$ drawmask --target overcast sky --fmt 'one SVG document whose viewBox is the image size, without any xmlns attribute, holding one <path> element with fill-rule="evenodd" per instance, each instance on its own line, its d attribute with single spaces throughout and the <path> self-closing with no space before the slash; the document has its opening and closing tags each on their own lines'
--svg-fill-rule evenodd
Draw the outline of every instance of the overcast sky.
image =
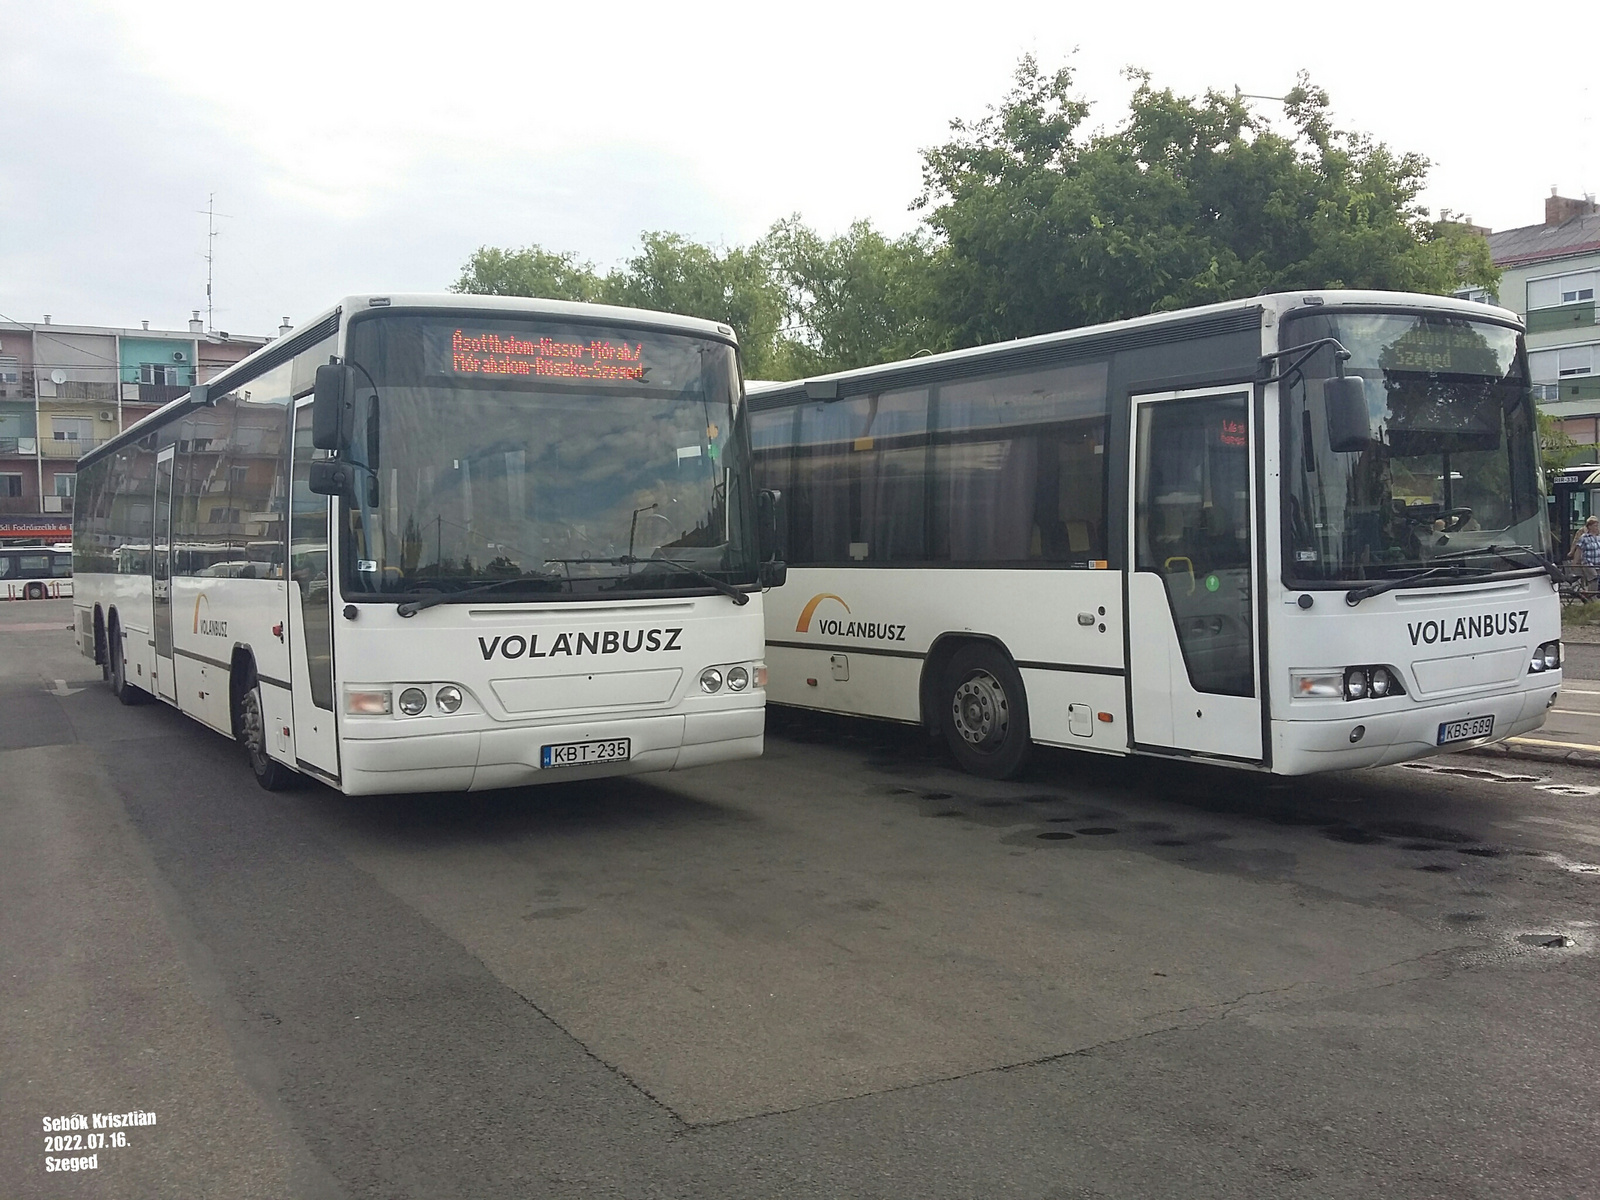
<svg viewBox="0 0 1600 1200">
<path fill-rule="evenodd" d="M 1600 187 L 1591 68 L 1549 69 L 1551 28 L 1517 27 L 1536 10 L 1500 8 L 1490 22 L 1457 7 L 1365 3 L 1253 5 L 1027 3 L 706 5 L 280 2 L 265 6 L 151 0 L 109 4 L 0 0 L 0 312 L 21 320 L 179 327 L 204 302 L 207 193 L 216 193 L 215 327 L 238 333 L 271 333 L 285 314 L 297 324 L 348 291 L 444 290 L 479 244 L 572 249 L 606 267 L 626 257 L 643 229 L 673 230 L 703 241 L 743 243 L 791 212 L 829 233 L 865 216 L 893 234 L 913 226 L 921 148 L 943 141 L 952 117 L 975 118 L 1004 94 L 1018 56 L 1031 51 L 1048 68 L 1071 58 L 1097 124 L 1118 122 L 1130 87 L 1120 74 L 1131 63 L 1184 93 L 1212 87 L 1281 96 L 1301 67 L 1331 93 L 1337 122 L 1434 160 L 1427 200 L 1499 229 L 1539 222 L 1550 186 L 1571 196 Z M 1592 44 L 1600 19 L 1583 4 L 1563 10 L 1575 40 Z M 1538 44 L 1540 66 L 1518 64 Z"/>
</svg>

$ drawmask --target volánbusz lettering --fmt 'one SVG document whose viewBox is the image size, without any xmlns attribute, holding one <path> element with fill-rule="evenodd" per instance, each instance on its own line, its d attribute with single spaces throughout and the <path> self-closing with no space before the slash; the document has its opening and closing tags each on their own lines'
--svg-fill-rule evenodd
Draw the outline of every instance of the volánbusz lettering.
<svg viewBox="0 0 1600 1200">
<path fill-rule="evenodd" d="M 679 651 L 682 627 L 622 630 L 604 630 L 573 633 L 500 635 L 492 638 L 477 637 L 478 647 L 484 662 L 497 657 L 506 659 L 570 657 Z"/>
<path fill-rule="evenodd" d="M 906 625 L 867 621 L 843 620 L 836 618 L 823 618 L 813 622 L 813 628 L 820 634 L 826 636 L 858 637 L 868 639 L 904 642 Z"/>
<path fill-rule="evenodd" d="M 1461 640 L 1486 638 L 1528 632 L 1528 609 L 1513 612 L 1485 613 L 1409 623 L 1407 627 L 1412 646 L 1448 643 Z"/>
</svg>

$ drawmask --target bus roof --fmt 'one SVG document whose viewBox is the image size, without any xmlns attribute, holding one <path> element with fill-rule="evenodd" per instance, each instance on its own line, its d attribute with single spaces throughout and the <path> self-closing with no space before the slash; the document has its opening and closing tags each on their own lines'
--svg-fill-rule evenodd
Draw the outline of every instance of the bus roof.
<svg viewBox="0 0 1600 1200">
<path fill-rule="evenodd" d="M 1165 325 L 1195 323 L 1197 336 L 1204 332 L 1234 331 L 1260 310 L 1271 310 L 1281 316 L 1297 310 L 1313 311 L 1319 307 L 1424 308 L 1523 326 L 1520 318 L 1510 310 L 1451 297 L 1398 292 L 1343 290 L 1322 290 L 1306 292 L 1277 293 L 1021 338 L 783 382 L 746 381 L 746 397 L 768 401 L 762 407 L 792 403 L 807 398 L 826 399 L 840 393 L 841 384 L 873 381 L 888 386 L 914 386 L 914 380 L 925 374 L 996 356 L 1029 359 L 1032 351 L 1070 346 L 1076 342 L 1090 343 L 1085 352 L 1096 352 L 1105 342 L 1105 352 L 1145 343 L 1142 335 L 1158 332 Z"/>
<path fill-rule="evenodd" d="M 193 390 L 171 401 L 80 458 L 78 466 L 83 467 L 146 435 L 189 409 L 200 406 L 210 389 L 227 390 L 235 380 L 251 378 L 266 366 L 276 366 L 336 333 L 342 321 L 368 311 L 431 313 L 468 312 L 618 322 L 674 333 L 710 338 L 738 345 L 733 329 L 718 322 L 642 309 L 537 298 L 508 297 L 453 293 L 372 293 L 347 296 L 288 336 L 268 343 L 201 386 L 199 399 Z"/>
</svg>

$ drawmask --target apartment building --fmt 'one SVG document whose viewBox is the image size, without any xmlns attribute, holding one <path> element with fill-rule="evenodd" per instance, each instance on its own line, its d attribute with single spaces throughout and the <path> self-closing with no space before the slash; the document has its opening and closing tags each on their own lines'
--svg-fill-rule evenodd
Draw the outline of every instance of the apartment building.
<svg viewBox="0 0 1600 1200">
<path fill-rule="evenodd" d="M 1560 418 L 1567 435 L 1584 445 L 1600 445 L 1600 326 L 1597 322 L 1596 290 L 1600 283 L 1600 207 L 1593 196 L 1576 199 L 1560 196 L 1553 191 L 1545 201 L 1545 221 L 1540 224 L 1488 234 L 1493 261 L 1503 270 L 1497 302 L 1521 314 L 1527 324 L 1530 372 L 1542 410 Z"/>
<path fill-rule="evenodd" d="M 151 329 L 146 320 L 139 329 L 57 324 L 47 315 L 41 323 L 0 323 L 0 544 L 45 543 L 70 539 L 78 457 L 186 391 L 192 384 L 205 382 L 266 343 L 270 339 L 208 332 L 196 311 L 184 331 Z"/>
</svg>

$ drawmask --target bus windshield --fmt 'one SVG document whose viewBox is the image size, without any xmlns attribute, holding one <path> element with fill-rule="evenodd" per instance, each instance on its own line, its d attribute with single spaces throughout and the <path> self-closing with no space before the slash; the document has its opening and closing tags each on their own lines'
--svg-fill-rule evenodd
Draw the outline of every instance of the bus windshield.
<svg viewBox="0 0 1600 1200">
<path fill-rule="evenodd" d="M 344 594 L 393 596 L 459 591 L 497 583 L 485 601 L 551 595 L 692 592 L 706 585 L 696 572 L 735 586 L 757 582 L 754 510 L 735 350 L 723 342 L 655 330 L 494 315 L 414 316 L 395 314 L 352 321 L 347 359 L 356 369 L 355 427 L 349 457 L 357 466 L 357 499 L 345 504 L 348 524 L 341 557 Z"/>
<path fill-rule="evenodd" d="M 1324 380 L 1336 374 L 1333 348 L 1325 346 L 1283 382 L 1283 505 L 1285 578 L 1293 581 L 1378 580 L 1454 563 L 1500 571 L 1537 567 L 1550 550 L 1534 410 L 1521 334 L 1511 327 L 1440 313 L 1358 313 L 1332 311 L 1285 318 L 1280 344 L 1287 348 L 1335 337 L 1351 354 L 1345 372 L 1365 379 L 1368 426 L 1355 441 L 1324 400 Z"/>
</svg>

